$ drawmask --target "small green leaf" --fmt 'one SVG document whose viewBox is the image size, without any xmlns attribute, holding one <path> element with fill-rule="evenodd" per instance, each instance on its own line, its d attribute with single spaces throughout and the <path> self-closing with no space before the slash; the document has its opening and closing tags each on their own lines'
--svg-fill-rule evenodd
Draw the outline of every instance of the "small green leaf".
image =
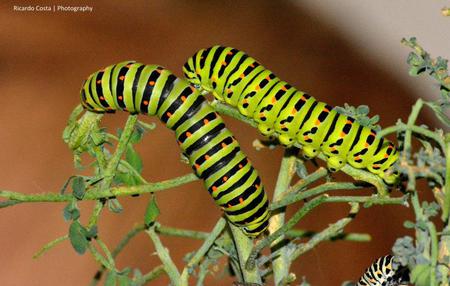
<svg viewBox="0 0 450 286">
<path fill-rule="evenodd" d="M 67 204 L 63 210 L 63 214 L 65 221 L 73 220 L 77 220 L 80 216 L 80 212 L 77 205 L 75 199 Z"/>
<path fill-rule="evenodd" d="M 108 202 L 108 206 L 109 210 L 115 213 L 121 213 L 123 210 L 123 208 L 120 203 L 116 198 L 112 199 L 109 199 Z"/>
<path fill-rule="evenodd" d="M 369 107 L 366 105 L 361 105 L 357 107 L 356 110 L 358 114 L 367 115 L 369 112 Z"/>
<path fill-rule="evenodd" d="M 108 286 L 116 286 L 116 284 L 117 274 L 115 272 L 111 271 L 107 274 L 105 281 L 105 284 L 103 285 Z"/>
<path fill-rule="evenodd" d="M 129 145 L 126 152 L 126 161 L 139 173 L 143 172 L 142 171 L 142 161 L 139 155 L 138 154 L 131 145 Z"/>
<path fill-rule="evenodd" d="M 150 200 L 145 213 L 144 221 L 146 225 L 150 225 L 153 221 L 154 222 L 157 217 L 160 213 L 160 211 L 157 205 L 155 197 L 156 196 L 152 196 L 152 197 Z"/>
<path fill-rule="evenodd" d="M 75 177 L 72 181 L 72 186 L 73 194 L 76 198 L 81 200 L 84 196 L 86 188 L 86 186 L 83 178 L 81 177 Z"/>
<path fill-rule="evenodd" d="M 415 223 L 411 222 L 413 221 L 406 220 L 405 222 L 404 220 L 403 226 L 408 229 L 412 229 L 415 228 Z"/>
<path fill-rule="evenodd" d="M 76 252 L 80 254 L 84 254 L 86 250 L 88 243 L 89 243 L 86 237 L 86 233 L 87 233 L 86 229 L 78 222 L 80 221 L 73 221 L 69 229 L 69 238 L 72 245 Z"/>
</svg>

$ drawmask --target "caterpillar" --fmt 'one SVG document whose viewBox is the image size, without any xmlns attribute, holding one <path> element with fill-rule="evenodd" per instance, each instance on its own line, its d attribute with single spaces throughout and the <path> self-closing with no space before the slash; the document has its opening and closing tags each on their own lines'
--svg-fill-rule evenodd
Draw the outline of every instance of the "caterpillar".
<svg viewBox="0 0 450 286">
<path fill-rule="evenodd" d="M 245 53 L 230 47 L 214 46 L 199 51 L 189 58 L 183 67 L 183 71 L 188 81 L 205 93 L 212 93 L 216 99 L 238 109 L 241 114 L 256 121 L 260 132 L 265 136 L 276 135 L 282 145 L 289 146 L 296 145 L 302 148 L 304 156 L 308 159 L 315 157 L 321 152 L 327 157 L 327 166 L 330 171 L 334 172 L 339 170 L 347 163 L 358 169 L 366 169 L 372 173 L 379 175 L 387 184 L 395 184 L 399 175 L 391 168 L 398 158 L 398 151 L 392 143 L 385 139 L 378 136 L 375 131 L 362 125 L 353 118 L 339 113 L 331 106 L 317 100 L 313 97 L 300 91 L 278 78 L 271 72 Z"/>
<path fill-rule="evenodd" d="M 182 151 L 187 157 L 196 175 L 204 180 L 204 185 L 214 199 L 216 204 L 222 208 L 230 222 L 240 227 L 248 237 L 256 237 L 267 229 L 269 216 L 268 201 L 265 191 L 257 172 L 251 164 L 231 132 L 226 128 L 222 119 L 208 103 L 204 96 L 187 81 L 177 77 L 170 71 L 160 66 L 152 65 L 146 65 L 132 61 L 128 61 L 112 65 L 90 75 L 83 85 L 81 91 L 81 102 L 85 109 L 100 113 L 121 110 L 134 114 L 156 115 L 167 127 L 174 131 L 179 145 Z"/>
<path fill-rule="evenodd" d="M 409 281 L 409 270 L 405 267 L 401 267 L 396 270 L 393 269 L 394 257 L 391 255 L 387 255 L 379 258 L 370 265 L 359 280 L 357 286 L 387 286 L 408 285 Z"/>
</svg>

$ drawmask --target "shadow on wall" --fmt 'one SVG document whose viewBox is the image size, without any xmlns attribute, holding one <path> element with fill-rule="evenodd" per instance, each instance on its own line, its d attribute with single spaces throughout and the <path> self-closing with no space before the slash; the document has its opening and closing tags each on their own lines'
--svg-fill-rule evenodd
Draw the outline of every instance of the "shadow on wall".
<svg viewBox="0 0 450 286">
<path fill-rule="evenodd" d="M 334 29 L 323 25 L 321 19 L 309 15 L 288 1 L 193 1 L 182 3 L 178 1 L 144 1 L 118 2 L 113 5 L 108 1 L 95 1 L 93 13 L 47 12 L 14 12 L 12 6 L 22 4 L 8 1 L 0 4 L 2 35 L 0 76 L 2 80 L 0 87 L 0 144 L 0 176 L 1 188 L 26 193 L 57 192 L 69 176 L 75 174 L 71 153 L 61 140 L 61 134 L 71 110 L 79 103 L 79 89 L 84 79 L 95 70 L 122 60 L 133 59 L 146 63 L 163 65 L 179 75 L 185 60 L 199 49 L 216 44 L 228 45 L 246 51 L 289 83 L 332 105 L 342 105 L 347 102 L 353 105 L 370 105 L 373 114 L 380 114 L 384 126 L 393 124 L 397 118 L 407 116 L 412 99 L 407 96 L 410 92 L 391 79 L 387 73 L 359 56 Z M 90 255 L 78 256 L 66 242 L 37 261 L 31 259 L 32 254 L 48 241 L 67 233 L 68 225 L 62 218 L 62 204 L 32 204 L 3 209 L 0 217 L 1 235 L 2 255 L 0 275 L 4 285 L 87 285 L 97 267 Z M 373 259 L 388 252 L 396 237 L 404 233 L 402 223 L 406 216 L 393 207 L 380 207 L 363 212 L 348 231 L 371 232 L 374 243 L 360 244 L 343 242 L 325 243 L 296 262 L 292 270 L 299 278 L 304 274 L 313 285 L 339 285 L 343 280 L 356 279 Z M 162 214 L 160 220 L 163 225 L 209 231 L 221 214 L 199 181 L 198 182 L 157 195 Z M 190 172 L 190 168 L 180 162 L 179 150 L 171 132 L 159 124 L 157 130 L 148 135 L 138 147 L 144 161 L 144 177 L 153 182 Z M 228 124 L 259 171 L 270 194 L 273 190 L 283 149 L 255 151 L 250 143 L 259 135 L 254 128 L 226 118 Z M 142 220 L 148 197 L 120 199 L 125 211 L 120 216 L 104 212 L 99 227 L 100 234 L 109 245 L 115 245 L 133 224 Z M 159 263 L 150 240 L 140 235 L 118 259 L 118 267 L 140 267 L 144 273 Z M 329 206 L 318 209 L 303 221 L 299 227 L 316 230 L 345 215 L 348 206 Z M 180 267 L 184 253 L 197 249 L 201 242 L 163 237 L 163 241 Z M 126 114 L 118 114 L 105 119 L 105 125 L 114 130 L 125 123 Z M 209 284 L 230 285 L 233 278 L 218 280 L 209 277 Z M 92 204 L 85 203 L 81 220 L 87 221 Z M 163 277 L 152 285 L 165 285 L 168 281 Z M 62 5 L 74 5 L 69 1 L 63 1 Z"/>
</svg>

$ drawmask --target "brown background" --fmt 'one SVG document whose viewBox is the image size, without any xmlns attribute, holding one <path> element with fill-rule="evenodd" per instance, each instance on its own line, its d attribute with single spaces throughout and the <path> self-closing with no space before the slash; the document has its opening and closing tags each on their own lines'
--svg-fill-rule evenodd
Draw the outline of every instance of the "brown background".
<svg viewBox="0 0 450 286">
<path fill-rule="evenodd" d="M 27 5 L 19 2 L 2 1 L 0 5 L 0 188 L 24 193 L 57 192 L 69 176 L 75 174 L 70 151 L 60 137 L 71 110 L 79 103 L 79 89 L 84 78 L 97 69 L 122 60 L 133 59 L 146 63 L 163 65 L 180 75 L 183 62 L 198 49 L 217 44 L 232 46 L 248 52 L 286 81 L 333 105 L 342 105 L 346 102 L 352 105 L 368 104 L 372 114 L 380 114 L 384 127 L 393 124 L 397 118 L 406 118 L 412 102 L 411 92 L 392 79 L 387 71 L 373 65 L 361 55 L 371 55 L 367 52 L 355 51 L 336 27 L 323 24 L 322 20 L 287 1 L 187 1 L 136 1 L 132 3 L 101 1 L 89 4 L 95 8 L 93 13 L 13 12 L 13 5 Z M 0 280 L 2 285 L 87 285 L 96 269 L 96 264 L 90 255 L 78 256 L 66 241 L 38 260 L 32 260 L 31 255 L 49 241 L 68 232 L 68 224 L 62 218 L 63 204 L 22 204 L 0 211 Z M 338 285 L 345 280 L 355 280 L 372 260 L 389 252 L 395 238 L 408 233 L 402 226 L 403 219 L 411 216 L 411 210 L 386 206 L 362 210 L 348 231 L 371 232 L 373 243 L 327 242 L 301 257 L 291 268 L 299 278 L 305 275 L 313 285 Z M 211 229 L 220 214 L 200 182 L 157 194 L 162 213 L 159 221 L 165 225 L 207 231 Z M 157 129 L 146 137 L 138 148 L 144 160 L 144 176 L 151 182 L 189 173 L 191 168 L 180 162 L 179 150 L 170 131 L 158 123 Z M 255 151 L 250 144 L 259 136 L 254 128 L 226 118 L 228 124 L 259 171 L 271 196 L 283 149 Z M 111 247 L 137 222 L 141 222 L 147 200 L 147 196 L 138 198 L 120 198 L 125 210 L 122 215 L 114 215 L 105 210 L 100 221 L 100 234 Z M 149 238 L 141 234 L 118 259 L 118 267 L 139 267 L 145 272 L 160 263 Z M 347 205 L 327 205 L 316 210 L 299 223 L 299 228 L 319 230 L 346 214 Z M 180 268 L 184 253 L 195 250 L 201 244 L 198 240 L 162 238 Z M 126 114 L 106 116 L 104 123 L 114 130 L 125 123 Z M 87 220 L 92 203 L 83 203 L 82 220 Z M 230 285 L 233 279 L 210 280 L 209 284 Z M 153 285 L 166 285 L 169 280 L 160 277 Z M 42 1 L 39 5 L 54 4 Z M 153 118 L 145 120 L 156 122 Z"/>
</svg>

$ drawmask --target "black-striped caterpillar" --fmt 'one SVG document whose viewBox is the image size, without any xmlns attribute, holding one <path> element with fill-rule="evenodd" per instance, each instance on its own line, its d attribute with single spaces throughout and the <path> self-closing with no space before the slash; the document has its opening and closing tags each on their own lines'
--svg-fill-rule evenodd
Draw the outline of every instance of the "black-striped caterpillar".
<svg viewBox="0 0 450 286">
<path fill-rule="evenodd" d="M 408 285 L 409 281 L 409 273 L 408 269 L 404 267 L 400 267 L 395 271 L 393 267 L 394 257 L 391 255 L 387 255 L 379 258 L 370 265 L 366 270 L 358 282 L 357 286 L 387 286 Z"/>
<path fill-rule="evenodd" d="M 207 189 L 217 203 L 224 211 L 229 220 L 236 225 L 240 226 L 248 236 L 257 236 L 267 228 L 269 215 L 268 200 L 257 172 L 252 166 L 231 133 L 225 126 L 222 119 L 207 102 L 200 92 L 185 80 L 178 78 L 169 71 L 159 66 L 142 64 L 129 61 L 109 66 L 102 70 L 94 73 L 87 79 L 81 90 L 82 105 L 88 110 L 96 112 L 113 112 L 117 110 L 123 110 L 134 114 L 139 113 L 157 116 L 169 128 L 174 130 L 180 147 L 189 160 L 191 165 L 198 177 L 202 178 Z"/>
<path fill-rule="evenodd" d="M 302 147 L 304 156 L 308 158 L 313 158 L 321 152 L 327 156 L 327 164 L 330 171 L 336 171 L 340 169 L 347 163 L 356 168 L 365 168 L 381 177 L 389 184 L 395 183 L 398 176 L 391 168 L 398 158 L 398 152 L 391 142 L 377 136 L 375 131 L 362 125 L 350 117 L 340 114 L 332 107 L 298 90 L 275 76 L 271 71 L 266 69 L 255 60 L 243 52 L 230 47 L 214 46 L 199 51 L 187 61 L 183 68 L 184 74 L 191 83 L 205 92 L 210 92 L 219 100 L 237 108 L 241 114 L 256 121 L 260 132 L 264 135 L 277 135 L 280 142 L 286 146 L 298 145 Z"/>
</svg>

